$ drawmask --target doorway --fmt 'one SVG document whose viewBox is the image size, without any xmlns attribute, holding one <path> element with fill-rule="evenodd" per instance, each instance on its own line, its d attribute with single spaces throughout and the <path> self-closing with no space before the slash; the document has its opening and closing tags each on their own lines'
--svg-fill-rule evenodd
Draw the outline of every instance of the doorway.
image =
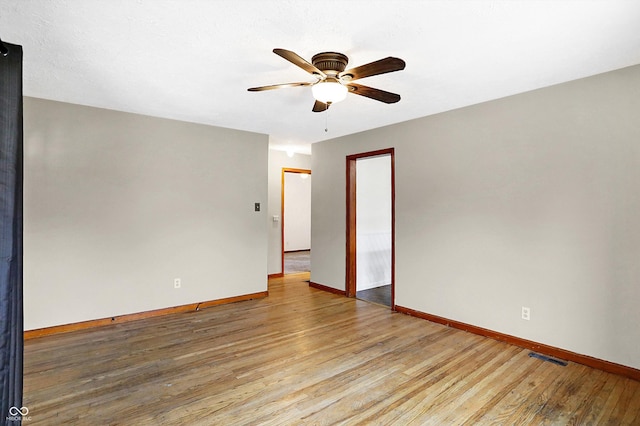
<svg viewBox="0 0 640 426">
<path fill-rule="evenodd" d="M 306 169 L 282 168 L 281 225 L 281 268 L 283 274 L 310 272 L 311 226 L 311 171 Z"/>
<path fill-rule="evenodd" d="M 395 167 L 394 148 L 380 150 L 347 156 L 347 202 L 346 293 L 348 297 L 354 297 L 395 308 Z"/>
</svg>

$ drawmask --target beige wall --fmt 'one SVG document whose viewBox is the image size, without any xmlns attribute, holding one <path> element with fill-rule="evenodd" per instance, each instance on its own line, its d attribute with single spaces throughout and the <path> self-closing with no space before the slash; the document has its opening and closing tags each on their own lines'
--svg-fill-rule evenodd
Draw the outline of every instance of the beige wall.
<svg viewBox="0 0 640 426">
<path fill-rule="evenodd" d="M 281 192 L 282 190 L 281 177 L 282 168 L 311 169 L 311 156 L 309 155 L 296 153 L 293 157 L 288 157 L 287 152 L 271 149 L 269 152 L 269 186 L 268 195 L 269 199 L 268 214 L 268 231 L 269 239 L 268 262 L 268 274 L 276 274 L 282 272 L 281 261 L 282 257 L 281 234 L 281 225 L 282 221 L 274 222 L 272 217 L 275 215 L 282 217 L 281 212 Z"/>
<path fill-rule="evenodd" d="M 312 281 L 344 290 L 345 267 L 345 155 L 383 148 L 396 147 L 396 304 L 403 306 L 640 369 L 640 210 L 640 65 L 609 73 L 313 145 L 314 184 L 312 190 Z M 521 320 L 521 306 L 531 307 L 531 321 Z"/>
<path fill-rule="evenodd" d="M 31 98 L 24 98 L 25 170 L 25 330 L 265 291 L 267 287 L 267 233 L 266 226 L 268 136 Z M 174 289 L 173 278 L 182 278 L 182 288 Z M 254 213 L 254 202 L 263 203 L 262 212 Z"/>
</svg>

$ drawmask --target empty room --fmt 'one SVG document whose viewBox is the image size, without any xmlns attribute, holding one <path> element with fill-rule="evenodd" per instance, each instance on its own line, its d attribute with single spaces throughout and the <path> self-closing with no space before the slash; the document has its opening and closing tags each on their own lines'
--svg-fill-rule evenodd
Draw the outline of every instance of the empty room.
<svg viewBox="0 0 640 426">
<path fill-rule="evenodd" d="M 0 284 L 2 391 L 1 420 L 7 425 L 345 425 L 640 424 L 640 31 L 640 3 L 622 0 L 604 1 L 460 1 L 116 0 L 3 0 L 0 4 L 0 191 L 2 195 L 2 280 Z"/>
</svg>

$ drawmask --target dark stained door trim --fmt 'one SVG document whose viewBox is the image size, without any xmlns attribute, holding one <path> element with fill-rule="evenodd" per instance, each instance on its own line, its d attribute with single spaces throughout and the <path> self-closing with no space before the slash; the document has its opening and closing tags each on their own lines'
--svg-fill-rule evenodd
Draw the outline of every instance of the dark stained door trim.
<svg viewBox="0 0 640 426">
<path fill-rule="evenodd" d="M 391 309 L 395 311 L 395 152 L 394 148 L 388 148 L 379 150 L 350 155 L 346 157 L 346 271 L 345 290 L 347 297 L 355 297 L 357 277 L 356 272 L 357 268 L 356 261 L 356 161 L 363 158 L 390 155 L 391 159 L 391 232 L 392 236 L 391 251 Z"/>
</svg>

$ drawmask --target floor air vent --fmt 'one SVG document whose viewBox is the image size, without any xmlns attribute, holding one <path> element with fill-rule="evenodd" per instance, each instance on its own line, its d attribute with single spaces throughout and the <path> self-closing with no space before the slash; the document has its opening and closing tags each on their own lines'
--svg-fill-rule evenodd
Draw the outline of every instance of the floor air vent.
<svg viewBox="0 0 640 426">
<path fill-rule="evenodd" d="M 550 362 L 564 367 L 568 365 L 569 364 L 565 361 L 560 360 L 545 356 L 545 355 L 540 354 L 532 352 L 530 352 L 528 357 L 531 357 Z"/>
</svg>

